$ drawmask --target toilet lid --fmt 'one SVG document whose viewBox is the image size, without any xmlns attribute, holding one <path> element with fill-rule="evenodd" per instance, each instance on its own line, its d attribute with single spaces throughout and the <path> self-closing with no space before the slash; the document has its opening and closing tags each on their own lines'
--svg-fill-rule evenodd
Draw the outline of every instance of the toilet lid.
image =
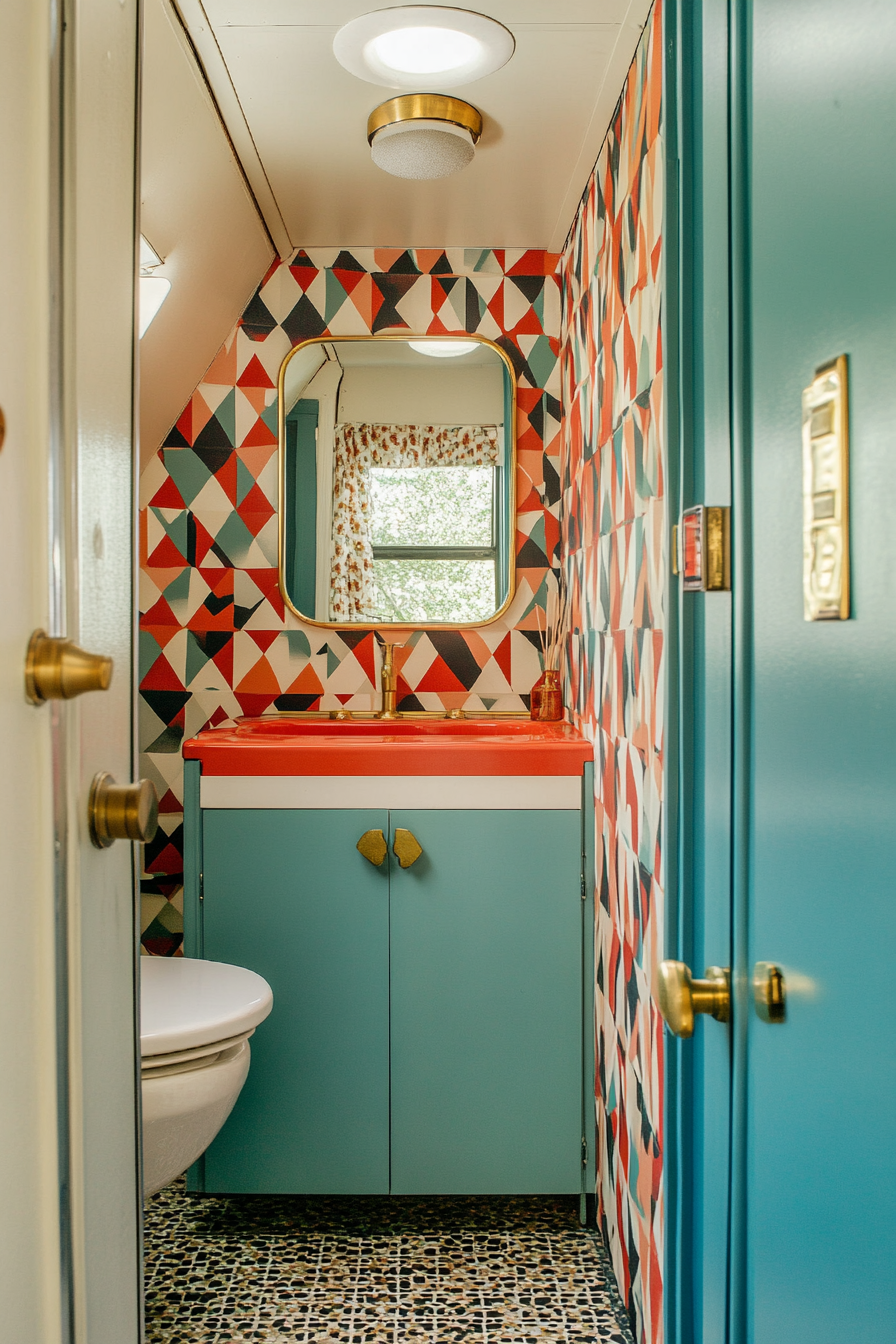
<svg viewBox="0 0 896 1344">
<path fill-rule="evenodd" d="M 141 984 L 141 1057 L 186 1050 L 224 1040 L 251 1030 L 269 1015 L 273 1001 L 272 991 L 266 981 L 253 971 L 235 965 L 188 958 L 144 957 L 140 958 Z"/>
</svg>

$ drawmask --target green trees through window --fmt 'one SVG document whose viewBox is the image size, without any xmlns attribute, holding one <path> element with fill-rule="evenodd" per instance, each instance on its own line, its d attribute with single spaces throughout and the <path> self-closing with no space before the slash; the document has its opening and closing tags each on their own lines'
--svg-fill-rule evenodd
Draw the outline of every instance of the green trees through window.
<svg viewBox="0 0 896 1344">
<path fill-rule="evenodd" d="M 370 479 L 376 620 L 410 622 L 474 622 L 490 619 L 499 603 L 496 587 L 496 469 L 489 467 L 372 468 Z"/>
</svg>

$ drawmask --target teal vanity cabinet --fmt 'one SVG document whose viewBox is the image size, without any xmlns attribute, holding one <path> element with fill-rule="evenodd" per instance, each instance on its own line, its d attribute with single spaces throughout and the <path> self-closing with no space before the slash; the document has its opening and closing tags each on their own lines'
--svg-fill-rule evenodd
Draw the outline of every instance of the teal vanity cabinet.
<svg viewBox="0 0 896 1344">
<path fill-rule="evenodd" d="M 382 826 L 385 816 L 375 811 L 208 809 L 201 813 L 203 879 L 199 936 L 202 956 L 255 969 L 271 984 L 278 1010 L 270 1030 L 252 1037 L 250 1072 L 235 1109 L 204 1160 L 204 1189 L 235 1192 L 384 1193 L 389 1191 L 389 872 L 369 864 L 356 850 L 356 841 L 368 829 Z"/>
<path fill-rule="evenodd" d="M 266 977 L 274 992 L 274 1010 L 253 1038 L 249 1078 L 225 1127 L 190 1175 L 190 1188 L 207 1192 L 457 1194 L 581 1193 L 586 1103 L 594 1088 L 583 1044 L 591 1042 L 591 1010 L 582 971 L 590 960 L 591 887 L 584 882 L 585 838 L 594 828 L 584 808 L 377 807 L 200 806 L 200 761 L 186 760 L 186 912 L 187 954 L 245 965 Z M 389 851 L 380 867 L 361 855 L 356 842 L 368 831 L 381 831 Z M 404 869 L 392 849 L 399 828 L 412 832 L 423 854 Z"/>
</svg>

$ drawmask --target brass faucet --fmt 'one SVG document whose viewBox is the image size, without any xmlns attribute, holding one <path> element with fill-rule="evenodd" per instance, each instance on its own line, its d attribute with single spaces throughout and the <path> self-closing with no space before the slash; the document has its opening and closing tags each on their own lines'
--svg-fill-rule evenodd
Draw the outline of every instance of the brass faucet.
<svg viewBox="0 0 896 1344">
<path fill-rule="evenodd" d="M 394 666 L 394 653 L 395 645 L 384 641 L 382 645 L 382 660 L 380 676 L 381 688 L 381 708 L 375 715 L 376 719 L 389 720 L 399 719 L 403 717 L 396 707 L 397 683 L 397 673 Z"/>
</svg>

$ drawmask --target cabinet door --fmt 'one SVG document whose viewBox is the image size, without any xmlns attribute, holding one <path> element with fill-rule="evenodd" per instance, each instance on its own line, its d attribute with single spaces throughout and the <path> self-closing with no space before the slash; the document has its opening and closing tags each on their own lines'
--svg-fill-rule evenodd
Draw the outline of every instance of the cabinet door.
<svg viewBox="0 0 896 1344">
<path fill-rule="evenodd" d="M 272 1013 L 251 1038 L 252 1059 L 247 1081 L 231 1115 L 204 1159 L 206 1190 L 269 1193 L 387 1193 L 389 1189 L 388 861 L 378 870 L 355 849 L 366 829 L 387 828 L 387 813 L 370 810 L 208 810 L 203 812 L 204 896 L 203 903 L 204 957 L 248 966 L 269 981 L 275 998 Z"/>
<path fill-rule="evenodd" d="M 423 847 L 423 856 L 404 871 L 393 858 L 391 886 L 392 1028 L 392 1192 L 397 1194 L 578 1193 L 581 1187 L 582 1099 L 582 976 L 581 813 L 553 811 L 411 811 L 391 814 L 391 826 L 410 829 Z"/>
</svg>

